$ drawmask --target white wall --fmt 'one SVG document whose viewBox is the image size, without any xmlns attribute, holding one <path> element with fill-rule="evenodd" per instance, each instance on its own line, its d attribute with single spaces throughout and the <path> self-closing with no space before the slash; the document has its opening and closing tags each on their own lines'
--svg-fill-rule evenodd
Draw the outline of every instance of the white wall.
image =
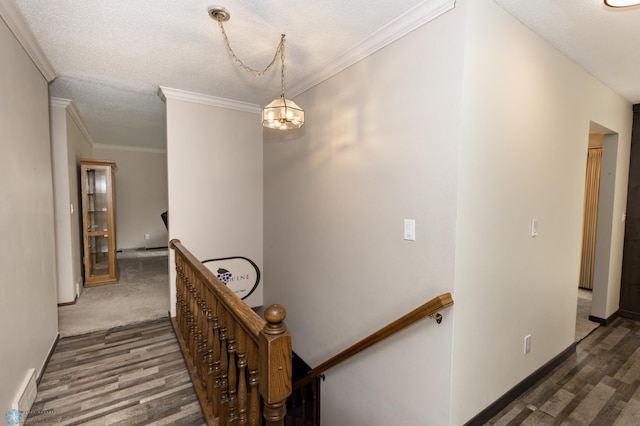
<svg viewBox="0 0 640 426">
<path fill-rule="evenodd" d="M 591 315 L 601 319 L 606 320 L 619 312 L 622 268 L 622 261 L 624 245 L 619 243 L 624 237 L 624 221 L 626 209 L 626 205 L 620 205 L 620 199 L 627 199 L 619 195 L 622 184 L 626 190 L 628 184 L 628 163 L 620 160 L 619 149 L 620 135 L 607 131 L 603 138 L 602 146 L 603 146 L 597 228 L 594 279 L 594 286 L 592 294 Z M 622 157 L 626 159 L 626 152 L 630 150 L 626 143 L 622 145 L 626 151 Z M 620 183 L 621 176 L 624 183 Z"/>
<path fill-rule="evenodd" d="M 116 162 L 117 169 L 115 174 L 116 208 L 116 244 L 118 250 L 132 248 L 147 248 L 168 247 L 168 232 L 160 216 L 168 208 L 167 165 L 167 158 L 166 151 L 118 146 L 96 145 L 94 152 L 94 158 L 108 159 Z M 149 234 L 149 239 L 145 241 L 145 234 Z"/>
<path fill-rule="evenodd" d="M 313 367 L 437 295 L 453 290 L 454 270 L 456 204 L 463 66 L 464 16 L 454 9 L 294 99 L 306 111 L 307 123 L 300 131 L 285 133 L 265 130 L 265 270 L 270 278 L 265 286 L 265 305 L 278 302 L 287 307 L 287 323 L 293 334 L 294 350 Z M 328 372 L 322 386 L 322 422 L 328 425 L 444 425 L 449 424 L 451 343 L 454 307 L 442 312 L 445 318 L 440 326 L 430 319 L 423 321 Z M 416 219 L 417 241 L 403 241 L 403 219 Z"/>
<path fill-rule="evenodd" d="M 53 198 L 47 82 L 8 29 L 4 22 L 0 20 L 0 142 L 0 224 L 3 241 L 0 247 L 0 334 L 3 343 L 0 347 L 0 406 L 4 413 L 8 410 L 29 368 L 35 368 L 38 375 L 57 336 L 56 281 Z"/>
<path fill-rule="evenodd" d="M 66 99 L 52 98 L 50 107 L 52 163 L 53 175 L 56 227 L 56 247 L 57 285 L 58 303 L 66 303 L 73 302 L 82 288 L 81 222 L 82 218 L 79 196 L 78 169 L 79 158 L 91 158 L 92 144 L 83 130 L 84 128 L 71 101 Z"/>
<path fill-rule="evenodd" d="M 254 261 L 263 271 L 263 190 L 262 186 L 263 164 L 262 129 L 259 115 L 251 112 L 245 112 L 209 105 L 207 97 L 195 95 L 197 102 L 172 97 L 170 89 L 165 89 L 167 125 L 167 158 L 169 206 L 169 234 L 171 239 L 177 238 L 200 260 L 232 256 L 244 256 Z M 262 306 L 262 283 L 250 297 L 244 300 L 251 306 Z M 175 270 L 170 266 L 171 305 L 172 315 L 175 315 Z M 171 250 L 170 265 L 175 261 Z"/>
<path fill-rule="evenodd" d="M 463 134 L 460 162 L 456 249 L 456 266 L 451 425 L 463 424 L 541 366 L 570 346 L 575 338 L 576 295 L 579 272 L 586 158 L 590 121 L 619 133 L 613 217 L 621 218 L 625 208 L 632 113 L 631 105 L 578 67 L 489 0 L 458 1 L 458 8 L 467 8 L 467 21 L 465 59 Z M 612 260 L 609 286 L 619 286 L 624 225 L 618 220 L 610 222 Z M 523 339 L 526 334 L 532 334 L 531 353 L 523 355 Z M 533 239 L 530 235 L 530 223 L 533 218 L 539 219 L 539 235 Z"/>
</svg>

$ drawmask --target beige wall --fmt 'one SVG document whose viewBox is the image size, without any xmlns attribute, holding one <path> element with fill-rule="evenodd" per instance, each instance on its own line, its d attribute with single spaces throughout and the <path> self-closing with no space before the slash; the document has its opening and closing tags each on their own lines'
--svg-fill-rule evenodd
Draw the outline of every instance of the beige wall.
<svg viewBox="0 0 640 426">
<path fill-rule="evenodd" d="M 74 212 L 71 219 L 71 252 L 74 275 L 74 291 L 76 291 L 75 287 L 75 283 L 79 283 L 79 292 L 83 290 L 82 271 L 83 266 L 82 255 L 83 238 L 82 231 L 82 212 L 80 188 L 81 184 L 80 180 L 79 171 L 80 160 L 84 158 L 92 158 L 93 146 L 93 142 L 90 140 L 87 132 L 77 113 L 71 114 L 69 108 L 67 108 L 67 120 L 68 154 L 67 161 L 69 185 L 70 205 L 73 205 Z"/>
<path fill-rule="evenodd" d="M 78 175 L 80 158 L 101 158 L 115 160 L 118 167 L 116 178 L 117 249 L 167 246 L 167 231 L 160 217 L 167 207 L 166 152 L 162 151 L 124 147 L 93 146 L 71 100 L 53 98 L 51 109 L 52 154 L 56 213 L 56 232 L 58 303 L 73 302 L 77 295 L 77 291 L 82 289 L 81 210 Z M 149 240 L 144 240 L 144 234 L 149 234 Z"/>
<path fill-rule="evenodd" d="M 57 335 L 55 244 L 54 237 L 54 215 L 47 82 L 8 29 L 4 21 L 0 20 L 0 118 L 0 217 L 3 241 L 0 250 L 0 334 L 3 340 L 0 350 L 0 406 L 4 413 L 8 410 L 28 370 L 34 367 L 38 375 Z"/>
<path fill-rule="evenodd" d="M 167 191 L 167 161 L 166 151 L 115 146 L 96 145 L 94 152 L 94 158 L 114 160 L 117 166 L 115 177 L 116 187 L 116 239 L 117 249 L 168 247 L 168 232 L 162 220 L 160 214 L 168 210 Z M 145 241 L 145 234 L 149 234 L 149 239 Z"/>
<path fill-rule="evenodd" d="M 265 130 L 265 270 L 270 278 L 265 286 L 265 305 L 278 302 L 286 307 L 295 350 L 312 367 L 434 297 L 454 290 L 455 227 L 463 64 L 464 16 L 454 10 L 440 17 L 299 96 L 294 101 L 306 110 L 307 122 L 301 131 L 286 133 Z M 427 319 L 330 371 L 322 385 L 322 411 L 323 425 L 445 425 L 449 423 L 451 354 L 453 309 L 445 310 L 442 325 Z M 416 219 L 416 241 L 403 240 L 403 219 Z"/>
<path fill-rule="evenodd" d="M 170 238 L 177 238 L 200 260 L 232 256 L 244 256 L 253 260 L 263 270 L 263 229 L 262 224 L 263 198 L 262 175 L 263 165 L 262 130 L 259 114 L 208 105 L 205 97 L 200 96 L 197 102 L 176 99 L 167 94 L 166 104 L 167 118 L 167 153 L 169 192 L 169 226 Z M 262 284 L 245 301 L 251 306 L 260 306 L 262 302 Z M 172 315 L 175 315 L 175 271 L 171 268 L 171 303 Z"/>
<path fill-rule="evenodd" d="M 610 236 L 607 251 L 609 268 L 604 285 L 609 288 L 610 303 L 617 307 L 623 238 L 622 216 L 625 209 L 632 113 L 630 104 L 577 66 L 489 0 L 458 1 L 457 9 L 467 14 L 463 116 L 457 217 L 455 303 L 451 424 L 462 424 L 572 344 L 575 337 L 576 294 L 579 274 L 586 160 L 590 123 L 595 122 L 617 133 L 618 146 L 614 157 L 615 175 L 608 175 L 615 181 L 610 202 L 612 213 L 606 230 Z M 523 341 L 526 334 L 532 334 L 530 354 L 523 355 Z M 538 219 L 539 235 L 532 239 L 530 232 L 532 218 Z"/>
<path fill-rule="evenodd" d="M 92 154 L 92 144 L 84 132 L 82 123 L 78 124 L 79 116 L 73 113 L 75 108 L 70 100 L 53 98 L 50 105 L 52 161 L 56 225 L 56 254 L 58 303 L 66 303 L 73 302 L 82 288 L 81 222 L 82 218 L 79 196 L 78 165 L 80 158 L 90 158 Z"/>
<path fill-rule="evenodd" d="M 617 303 L 623 234 L 621 217 L 625 206 L 631 119 L 631 106 L 488 0 L 458 1 L 454 10 L 294 99 L 307 111 L 308 123 L 298 133 L 265 132 L 265 268 L 269 275 L 264 304 L 276 302 L 286 305 L 296 351 L 313 366 L 441 291 L 454 291 L 455 307 L 444 312 L 444 324 L 422 323 L 331 371 L 323 385 L 323 420 L 330 424 L 370 425 L 397 424 L 463 424 L 574 342 L 587 144 L 591 121 L 617 132 L 607 254 L 607 310 Z M 417 241 L 402 241 L 402 219 L 416 219 Z M 523 338 L 532 333 L 531 354 L 523 355 Z M 531 219 L 539 219 L 539 236 L 530 237 Z"/>
</svg>

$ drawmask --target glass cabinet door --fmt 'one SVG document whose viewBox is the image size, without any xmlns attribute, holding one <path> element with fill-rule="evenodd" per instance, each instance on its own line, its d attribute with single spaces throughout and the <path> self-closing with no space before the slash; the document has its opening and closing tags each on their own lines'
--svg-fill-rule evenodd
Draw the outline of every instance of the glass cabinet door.
<svg viewBox="0 0 640 426">
<path fill-rule="evenodd" d="M 102 236 L 89 236 L 89 261 L 88 270 L 89 276 L 94 277 L 109 274 L 109 267 L 110 263 L 109 252 L 109 244 L 108 235 Z"/>
</svg>

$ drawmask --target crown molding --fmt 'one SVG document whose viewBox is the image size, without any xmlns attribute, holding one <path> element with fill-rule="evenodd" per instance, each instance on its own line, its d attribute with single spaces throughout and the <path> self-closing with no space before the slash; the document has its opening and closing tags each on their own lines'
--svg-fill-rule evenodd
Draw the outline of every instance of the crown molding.
<svg viewBox="0 0 640 426">
<path fill-rule="evenodd" d="M 141 147 L 126 145 L 104 144 L 97 144 L 93 147 L 96 149 L 113 150 L 140 152 L 167 154 L 167 149 L 155 148 Z"/>
<path fill-rule="evenodd" d="M 291 87 L 288 92 L 292 98 L 306 91 L 379 50 L 434 19 L 455 7 L 455 0 L 425 0 L 386 25 L 369 37 L 346 52 L 336 57 L 320 68 L 305 79 Z"/>
<path fill-rule="evenodd" d="M 50 106 L 56 107 L 65 108 L 80 130 L 83 135 L 87 140 L 92 148 L 96 146 L 93 140 L 85 126 L 83 121 L 75 104 L 72 100 L 63 98 L 51 97 L 49 101 Z"/>
<path fill-rule="evenodd" d="M 73 101 L 69 99 L 54 97 L 50 97 L 49 100 L 49 105 L 51 106 L 64 108 L 66 109 Z"/>
<path fill-rule="evenodd" d="M 259 105 L 223 98 L 176 89 L 160 86 L 158 90 L 158 95 L 165 103 L 167 99 L 179 100 L 211 106 L 251 113 L 260 114 L 262 109 Z"/>
<path fill-rule="evenodd" d="M 56 72 L 37 42 L 24 17 L 13 0 L 0 1 L 0 16 L 26 52 L 47 82 L 53 81 L 57 76 Z"/>
</svg>

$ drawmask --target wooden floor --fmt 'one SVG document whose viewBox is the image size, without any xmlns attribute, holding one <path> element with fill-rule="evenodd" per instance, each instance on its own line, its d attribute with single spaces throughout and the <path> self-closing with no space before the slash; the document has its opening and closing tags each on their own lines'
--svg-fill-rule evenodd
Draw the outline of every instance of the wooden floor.
<svg viewBox="0 0 640 426">
<path fill-rule="evenodd" d="M 204 419 L 168 317 L 160 320 L 79 336 L 64 338 L 59 341 L 38 387 L 37 399 L 25 424 L 38 425 L 140 425 L 145 424 L 168 425 L 203 425 Z"/>
<path fill-rule="evenodd" d="M 598 425 L 635 426 L 640 425 L 640 322 L 618 318 L 608 327 L 599 327 L 585 339 L 578 343 L 576 353 L 564 362 L 522 395 L 487 424 L 494 425 Z"/>
<path fill-rule="evenodd" d="M 140 425 L 144 424 L 197 426 L 205 423 L 176 339 L 168 319 L 164 319 L 60 340 L 39 385 L 37 398 L 26 423 L 33 425 Z M 640 425 L 640 322 L 618 318 L 610 327 L 600 327 L 579 343 L 575 353 L 491 420 L 488 425 Z"/>
</svg>

